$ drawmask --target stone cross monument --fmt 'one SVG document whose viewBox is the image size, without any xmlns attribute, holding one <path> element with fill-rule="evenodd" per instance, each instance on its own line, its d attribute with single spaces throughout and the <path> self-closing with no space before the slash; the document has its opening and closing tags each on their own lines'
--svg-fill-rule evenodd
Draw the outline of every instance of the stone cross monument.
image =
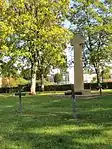
<svg viewBox="0 0 112 149">
<path fill-rule="evenodd" d="M 84 41 L 83 37 L 81 35 L 77 34 L 78 35 L 74 35 L 76 36 L 72 39 L 71 44 L 74 48 L 74 92 L 77 93 L 83 93 L 84 89 L 83 73 L 83 69 L 82 58 L 82 53 Z"/>
<path fill-rule="evenodd" d="M 0 75 L 0 89 L 2 86 L 2 77 Z"/>
</svg>

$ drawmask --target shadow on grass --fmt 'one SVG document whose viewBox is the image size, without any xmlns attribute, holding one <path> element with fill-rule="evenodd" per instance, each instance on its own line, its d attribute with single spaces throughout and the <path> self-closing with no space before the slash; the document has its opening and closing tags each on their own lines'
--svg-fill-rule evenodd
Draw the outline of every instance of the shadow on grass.
<svg viewBox="0 0 112 149">
<path fill-rule="evenodd" d="M 91 149 L 89 148 L 93 149 L 97 148 L 98 149 L 108 149 L 112 147 L 110 143 L 109 145 L 107 141 L 107 143 L 102 141 L 103 142 L 101 142 L 97 140 L 101 135 L 102 130 L 99 129 L 95 130 L 91 130 L 86 129 L 86 130 L 71 131 L 67 131 L 58 135 L 49 134 L 45 133 L 41 133 L 37 132 L 36 133 L 26 132 L 19 132 L 9 133 L 7 139 L 11 141 L 12 142 L 22 142 L 21 146 L 22 144 L 23 148 L 26 143 L 28 148 L 37 149 L 72 149 Z"/>
<path fill-rule="evenodd" d="M 16 111 L 18 104 L 17 98 L 12 97 L 12 99 L 3 100 L 1 101 L 2 107 L 2 111 L 0 111 L 0 125 L 1 123 L 0 131 L 2 139 L 0 137 L 0 145 L 2 149 L 16 148 L 19 149 L 21 148 L 26 149 L 102 149 L 111 149 L 110 139 L 111 135 L 105 134 L 103 133 L 111 130 L 112 111 L 111 109 L 112 101 L 110 97 L 105 98 L 107 99 L 101 98 L 92 100 L 77 100 L 77 116 L 78 116 L 77 120 L 72 119 L 71 99 L 65 100 L 49 97 L 51 96 L 45 96 L 24 97 L 23 102 L 24 110 L 22 114 L 17 113 Z M 14 144 L 14 147 L 10 146 Z M 4 143 L 6 146 L 4 147 Z"/>
</svg>

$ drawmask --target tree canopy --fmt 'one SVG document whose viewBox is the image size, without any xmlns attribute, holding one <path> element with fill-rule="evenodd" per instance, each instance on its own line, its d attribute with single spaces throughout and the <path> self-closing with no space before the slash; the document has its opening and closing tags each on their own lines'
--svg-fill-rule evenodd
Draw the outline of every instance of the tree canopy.
<svg viewBox="0 0 112 149">
<path fill-rule="evenodd" d="M 94 67 L 94 69 L 97 75 L 97 81 L 99 85 L 100 79 L 100 74 L 105 66 L 106 65 L 111 62 L 112 58 L 112 50 L 111 52 L 112 44 L 111 45 L 112 37 L 112 23 L 111 25 L 112 19 L 112 14 L 111 16 L 112 10 L 112 2 L 109 0 L 102 1 L 86 0 L 76 0 L 78 1 L 73 0 L 72 3 L 70 12 L 68 18 L 70 20 L 71 24 L 71 29 L 74 34 L 76 33 L 80 33 L 85 39 L 84 56 L 84 60 L 85 66 L 90 68 L 90 66 Z"/>
<path fill-rule="evenodd" d="M 70 37 L 70 32 L 66 29 L 64 28 L 62 24 L 65 18 L 66 13 L 68 12 L 69 4 L 69 0 L 61 0 L 57 1 L 47 0 L 38 0 L 40 1 L 34 0 L 9 0 L 11 1 L 6 1 L 7 5 L 7 7 L 5 6 L 2 10 L 2 14 L 3 20 L 6 20 L 7 26 L 12 29 L 9 30 L 7 27 L 9 34 L 3 35 L 6 36 L 2 38 L 7 42 L 2 46 L 7 45 L 8 49 L 6 51 L 7 55 L 14 57 L 16 57 L 16 60 L 20 57 L 26 58 L 28 63 L 30 63 L 31 67 L 31 92 L 35 94 L 36 80 L 36 76 L 37 68 L 40 72 L 41 70 L 41 75 L 46 72 L 43 70 L 49 69 L 52 67 L 50 66 L 57 67 L 65 67 L 66 65 L 66 56 L 64 52 L 64 50 L 68 41 Z M 2 22 L 5 24 L 5 21 Z M 7 48 L 3 48 L 1 49 L 5 49 Z"/>
</svg>

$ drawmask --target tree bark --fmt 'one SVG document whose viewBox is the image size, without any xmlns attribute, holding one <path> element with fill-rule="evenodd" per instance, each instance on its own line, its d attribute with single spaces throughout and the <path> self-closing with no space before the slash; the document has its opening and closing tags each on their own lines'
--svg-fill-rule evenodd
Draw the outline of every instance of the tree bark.
<svg viewBox="0 0 112 149">
<path fill-rule="evenodd" d="M 35 62 L 32 67 L 31 74 L 31 87 L 30 91 L 31 95 L 35 95 L 36 93 L 36 77 L 37 67 L 37 63 Z"/>
<path fill-rule="evenodd" d="M 41 74 L 41 92 L 45 91 L 44 90 L 44 76 L 45 75 Z"/>
<path fill-rule="evenodd" d="M 100 95 L 102 95 L 102 89 L 100 79 L 99 71 L 96 67 L 95 72 L 96 70 L 97 80 L 97 86 L 100 91 Z"/>
</svg>

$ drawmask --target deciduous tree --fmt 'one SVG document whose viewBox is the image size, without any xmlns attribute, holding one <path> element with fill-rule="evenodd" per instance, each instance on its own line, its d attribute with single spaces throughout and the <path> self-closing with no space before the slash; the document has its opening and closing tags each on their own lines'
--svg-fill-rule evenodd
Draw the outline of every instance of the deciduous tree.
<svg viewBox="0 0 112 149">
<path fill-rule="evenodd" d="M 13 35 L 8 38 L 8 44 L 12 44 L 10 45 L 14 48 L 10 48 L 9 52 L 18 57 L 24 57 L 30 62 L 31 66 L 31 93 L 35 95 L 36 81 L 36 73 L 38 68 L 41 72 L 41 76 L 43 76 L 45 67 L 49 65 L 49 67 L 52 66 L 59 66 L 64 64 L 65 62 L 64 50 L 64 46 L 68 40 L 69 36 L 69 33 L 62 25 L 66 12 L 67 13 L 69 5 L 69 0 L 65 0 L 65 1 L 61 0 L 57 1 L 47 0 L 17 0 L 19 1 L 14 0 L 10 0 L 9 2 L 8 0 L 8 6 L 5 12 L 6 19 L 8 23 L 9 26 L 13 27 L 14 31 Z"/>
<path fill-rule="evenodd" d="M 86 67 L 92 65 L 97 75 L 97 80 L 98 86 L 100 83 L 100 76 L 102 69 L 102 67 L 109 63 L 111 60 L 112 52 L 111 50 L 112 46 L 111 42 L 112 36 L 112 26 L 111 21 L 112 23 L 112 16 L 111 14 L 112 10 L 112 6 L 111 8 L 112 3 L 110 0 L 100 1 L 99 2 L 92 0 L 76 0 L 78 1 L 73 0 L 72 2 L 71 9 L 69 17 L 68 17 L 71 23 L 71 29 L 74 33 L 78 33 L 77 32 L 81 34 L 85 37 L 85 45 L 84 52 L 86 64 Z"/>
</svg>

